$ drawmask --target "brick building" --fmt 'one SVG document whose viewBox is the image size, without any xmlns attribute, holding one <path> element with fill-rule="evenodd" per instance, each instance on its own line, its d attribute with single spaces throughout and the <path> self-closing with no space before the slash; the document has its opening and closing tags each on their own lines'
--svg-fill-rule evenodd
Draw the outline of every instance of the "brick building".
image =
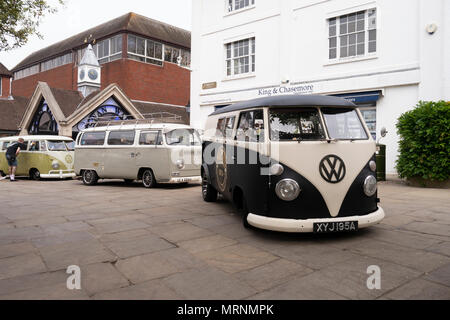
<svg viewBox="0 0 450 320">
<path fill-rule="evenodd" d="M 145 118 L 147 114 L 158 112 L 167 112 L 178 115 L 184 123 L 189 123 L 189 115 L 186 108 L 189 104 L 190 88 L 190 32 L 133 13 L 129 13 L 113 20 L 47 47 L 31 54 L 10 71 L 0 64 L 1 87 L 0 110 L 0 134 L 57 134 L 75 137 L 78 132 L 99 118 L 117 120 L 134 118 L 139 119 Z"/>
</svg>

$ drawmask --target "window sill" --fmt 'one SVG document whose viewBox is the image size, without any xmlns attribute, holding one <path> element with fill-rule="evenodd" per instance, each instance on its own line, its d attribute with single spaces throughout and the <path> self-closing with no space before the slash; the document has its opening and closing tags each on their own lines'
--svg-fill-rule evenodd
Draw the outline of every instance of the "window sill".
<svg viewBox="0 0 450 320">
<path fill-rule="evenodd" d="M 356 62 L 370 60 L 378 59 L 378 55 L 376 54 L 372 55 L 368 55 L 354 58 L 347 58 L 328 60 L 325 64 L 324 62 L 323 66 L 328 66 L 342 64 Z"/>
<path fill-rule="evenodd" d="M 252 5 L 241 9 L 230 11 L 232 12 L 226 12 L 223 17 L 225 18 L 226 17 L 241 13 L 247 11 L 254 9 L 256 6 L 257 5 Z"/>
<path fill-rule="evenodd" d="M 254 72 L 252 73 L 243 74 L 239 75 L 231 76 L 227 76 L 226 78 L 222 79 L 222 82 L 230 81 L 234 80 L 238 80 L 243 79 L 252 78 L 256 77 L 256 73 Z"/>
</svg>

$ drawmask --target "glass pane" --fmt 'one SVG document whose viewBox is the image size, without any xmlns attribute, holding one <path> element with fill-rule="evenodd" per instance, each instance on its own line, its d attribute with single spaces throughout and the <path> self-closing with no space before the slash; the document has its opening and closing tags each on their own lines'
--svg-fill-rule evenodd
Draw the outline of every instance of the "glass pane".
<svg viewBox="0 0 450 320">
<path fill-rule="evenodd" d="M 361 11 L 357 13 L 357 20 L 365 20 L 365 11 Z"/>
<path fill-rule="evenodd" d="M 331 139 L 337 139 L 346 140 L 357 139 L 365 140 L 369 138 L 368 137 L 360 120 L 356 111 L 352 109 L 341 108 L 323 108 L 322 110 L 328 130 Z"/>
<path fill-rule="evenodd" d="M 357 31 L 363 31 L 365 28 L 365 20 L 359 20 L 357 23 Z"/>
<path fill-rule="evenodd" d="M 342 36 L 340 37 L 341 45 L 342 46 L 347 46 L 348 42 L 348 36 Z"/>
<path fill-rule="evenodd" d="M 374 42 L 369 42 L 369 51 L 370 53 L 375 52 L 376 52 L 376 41 L 372 41 Z"/>
<path fill-rule="evenodd" d="M 365 32 L 361 32 L 357 34 L 357 43 L 364 43 L 365 41 Z"/>
<path fill-rule="evenodd" d="M 349 44 L 351 45 L 356 44 L 356 34 L 353 34 L 349 35 Z"/>
<path fill-rule="evenodd" d="M 376 39 L 376 35 L 377 31 L 375 30 L 370 30 L 369 33 L 369 41 L 375 41 Z"/>
<path fill-rule="evenodd" d="M 117 132 L 110 132 L 108 139 L 108 145 L 134 145 L 135 131 L 119 131 Z"/>
<path fill-rule="evenodd" d="M 350 22 L 348 25 L 348 33 L 352 33 L 356 31 L 356 23 L 354 22 Z"/>
<path fill-rule="evenodd" d="M 128 35 L 128 52 L 135 53 L 136 53 L 136 37 Z"/>
<path fill-rule="evenodd" d="M 272 141 L 291 141 L 314 140 L 321 140 L 325 138 L 324 130 L 323 130 L 319 114 L 317 110 L 311 109 L 307 110 L 299 108 L 287 108 L 285 109 L 271 109 L 269 117 L 270 121 L 270 137 Z"/>
<path fill-rule="evenodd" d="M 329 26 L 336 25 L 336 18 L 331 18 L 333 19 L 329 19 L 329 25 L 331 25 Z"/>
<path fill-rule="evenodd" d="M 350 14 L 348 17 L 348 22 L 352 22 L 356 21 L 356 14 Z"/>
<path fill-rule="evenodd" d="M 347 34 L 347 29 L 348 31 L 347 26 L 347 24 L 341 24 L 340 27 L 340 32 L 341 36 L 343 34 Z"/>
<path fill-rule="evenodd" d="M 155 43 L 155 58 L 160 59 L 162 59 L 162 44 L 160 43 Z"/>
<path fill-rule="evenodd" d="M 145 55 L 145 39 L 139 38 L 137 38 L 137 49 L 136 53 L 141 55 Z"/>
<path fill-rule="evenodd" d="M 330 49 L 329 52 L 329 59 L 334 59 L 336 58 L 337 50 L 338 49 Z"/>
<path fill-rule="evenodd" d="M 164 60 L 170 62 L 172 61 L 172 49 L 171 47 L 165 46 Z"/>
<path fill-rule="evenodd" d="M 155 52 L 154 43 L 153 41 L 147 40 L 147 56 L 149 57 L 153 57 L 155 56 Z"/>
<path fill-rule="evenodd" d="M 84 133 L 81 139 L 80 144 L 80 145 L 84 146 L 95 145 L 103 145 L 104 143 L 105 136 L 105 132 L 87 132 L 89 133 Z"/>
<path fill-rule="evenodd" d="M 332 37 L 336 35 L 336 26 L 330 26 L 329 29 L 329 36 Z"/>
<path fill-rule="evenodd" d="M 356 45 L 353 45 L 349 46 L 349 51 L 348 55 L 351 56 L 355 56 L 356 54 Z"/>
<path fill-rule="evenodd" d="M 337 39 L 335 36 L 334 38 L 330 38 L 329 41 L 329 48 L 335 48 L 337 45 Z"/>
<path fill-rule="evenodd" d="M 340 57 L 347 57 L 347 47 L 341 47 L 340 52 Z"/>
<path fill-rule="evenodd" d="M 363 55 L 365 52 L 365 45 L 364 43 L 362 44 L 358 44 L 357 47 L 357 55 Z"/>
</svg>

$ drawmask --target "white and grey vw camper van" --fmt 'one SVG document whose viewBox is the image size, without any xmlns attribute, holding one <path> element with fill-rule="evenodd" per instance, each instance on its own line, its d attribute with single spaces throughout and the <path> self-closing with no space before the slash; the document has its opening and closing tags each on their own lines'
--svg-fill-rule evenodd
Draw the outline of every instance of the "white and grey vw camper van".
<svg viewBox="0 0 450 320">
<path fill-rule="evenodd" d="M 244 225 L 270 230 L 285 232 L 306 232 L 323 233 L 353 231 L 379 223 L 385 216 L 383 209 L 378 206 L 375 153 L 376 145 L 356 105 L 341 98 L 312 95 L 289 95 L 268 97 L 235 104 L 219 110 L 209 116 L 204 136 L 202 174 L 202 192 L 204 200 L 208 202 L 215 201 L 219 193 L 232 202 L 237 210 L 243 214 Z"/>
</svg>

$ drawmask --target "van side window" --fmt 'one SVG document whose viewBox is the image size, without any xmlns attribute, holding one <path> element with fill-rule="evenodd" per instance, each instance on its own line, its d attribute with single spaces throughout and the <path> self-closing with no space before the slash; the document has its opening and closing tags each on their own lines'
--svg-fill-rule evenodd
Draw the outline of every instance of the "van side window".
<svg viewBox="0 0 450 320">
<path fill-rule="evenodd" d="M 122 131 L 110 132 L 108 139 L 108 145 L 133 145 L 134 143 L 135 136 L 135 132 L 134 130 L 132 131 Z"/>
<path fill-rule="evenodd" d="M 31 152 L 36 152 L 41 151 L 40 148 L 40 142 L 38 141 L 30 141 L 30 145 L 29 150 Z"/>
<path fill-rule="evenodd" d="M 221 137 L 223 137 L 225 132 L 226 119 L 224 118 L 220 118 L 222 119 L 219 119 L 217 124 L 216 131 L 216 136 Z"/>
<path fill-rule="evenodd" d="M 225 134 L 227 138 L 231 138 L 233 133 L 234 126 L 236 117 L 232 116 L 234 117 L 231 117 L 227 118 L 226 123 L 225 130 Z"/>
<path fill-rule="evenodd" d="M 162 145 L 163 143 L 162 139 L 162 135 L 160 131 L 154 131 L 152 132 L 142 132 L 141 131 L 139 144 L 142 145 Z"/>
<path fill-rule="evenodd" d="M 1 147 L 1 151 L 2 149 L 3 151 L 7 149 L 10 144 L 10 142 L 3 142 Z"/>
<path fill-rule="evenodd" d="M 104 132 L 86 132 L 88 133 L 84 133 L 81 139 L 80 144 L 82 146 L 97 146 L 104 145 L 104 142 L 106 133 Z"/>
<path fill-rule="evenodd" d="M 241 113 L 237 133 L 237 141 L 256 142 L 264 142 L 264 119 L 262 110 L 257 110 L 251 111 Z"/>
</svg>

